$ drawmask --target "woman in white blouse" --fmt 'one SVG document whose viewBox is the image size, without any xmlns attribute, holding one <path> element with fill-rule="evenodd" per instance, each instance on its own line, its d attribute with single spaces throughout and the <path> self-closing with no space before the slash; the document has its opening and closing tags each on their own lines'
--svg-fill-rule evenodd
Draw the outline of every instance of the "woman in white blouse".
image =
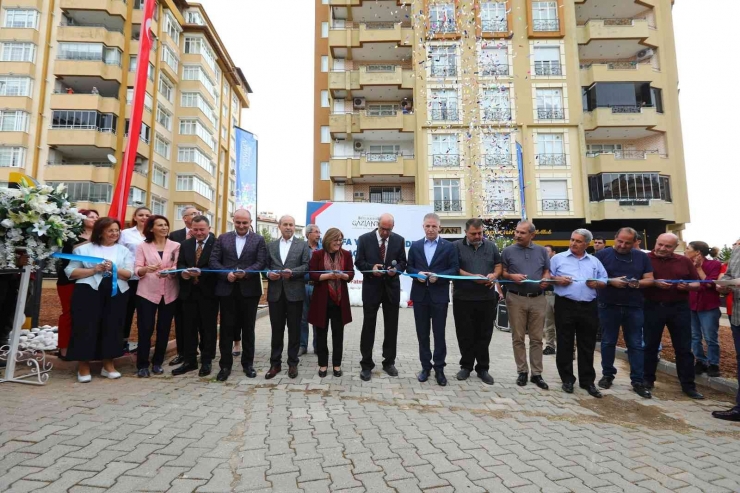
<svg viewBox="0 0 740 493">
<path fill-rule="evenodd" d="M 134 210 L 131 222 L 131 227 L 123 230 L 119 242 L 127 248 L 135 259 L 137 247 L 145 240 L 144 228 L 148 219 L 151 215 L 150 209 L 146 207 L 139 207 Z M 129 281 L 129 298 L 126 310 L 126 314 L 123 332 L 123 342 L 124 352 L 129 353 L 129 339 L 136 307 L 136 296 L 139 280 L 139 278 L 134 271 Z"/>
<path fill-rule="evenodd" d="M 103 360 L 101 376 L 113 379 L 120 378 L 121 374 L 114 368 L 113 359 L 122 356 L 123 352 L 120 342 L 122 337 L 126 306 L 128 299 L 128 281 L 133 270 L 134 258 L 125 246 L 118 244 L 120 233 L 120 223 L 116 219 L 105 217 L 97 220 L 93 228 L 90 241 L 74 249 L 74 254 L 106 259 L 100 263 L 73 261 L 65 268 L 65 272 L 71 280 L 76 280 L 72 301 L 72 331 L 66 359 L 79 362 L 78 371 L 78 382 L 85 383 L 91 381 L 90 361 Z M 112 296 L 113 281 L 117 283 L 118 292 L 116 296 Z M 117 269 L 116 280 L 112 276 L 112 267 L 114 263 Z"/>
</svg>

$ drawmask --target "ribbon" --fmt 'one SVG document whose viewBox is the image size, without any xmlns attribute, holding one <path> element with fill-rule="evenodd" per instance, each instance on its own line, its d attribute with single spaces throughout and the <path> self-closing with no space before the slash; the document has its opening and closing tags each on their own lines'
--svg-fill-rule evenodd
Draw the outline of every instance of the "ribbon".
<svg viewBox="0 0 740 493">
<path fill-rule="evenodd" d="M 107 259 L 96 257 L 73 254 L 57 253 L 53 253 L 50 257 L 73 261 L 85 262 L 89 263 L 98 264 L 107 261 Z M 117 279 L 117 267 L 115 263 L 111 261 L 111 277 L 113 278 L 112 287 L 112 292 L 111 296 L 116 296 L 118 292 Z"/>
</svg>

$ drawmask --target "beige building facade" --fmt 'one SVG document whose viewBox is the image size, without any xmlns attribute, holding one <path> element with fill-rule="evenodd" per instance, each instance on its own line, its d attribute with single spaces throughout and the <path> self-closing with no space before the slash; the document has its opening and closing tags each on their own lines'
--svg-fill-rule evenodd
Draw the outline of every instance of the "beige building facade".
<svg viewBox="0 0 740 493">
<path fill-rule="evenodd" d="M 447 237 L 461 237 L 465 220 L 474 216 L 493 220 L 506 232 L 525 211 L 537 223 L 539 241 L 565 247 L 572 229 L 584 226 L 610 239 L 618 228 L 627 224 L 647 234 L 649 246 L 657 235 L 667 230 L 680 233 L 689 216 L 678 94 L 678 79 L 670 0 L 498 0 L 364 0 L 316 0 L 316 39 L 314 200 L 431 205 L 441 217 Z M 525 201 L 520 196 L 517 148 L 521 147 Z"/>
<path fill-rule="evenodd" d="M 126 143 L 142 25 L 142 0 L 0 0 L 0 183 L 7 183 L 12 172 L 21 172 L 48 184 L 65 183 L 78 207 L 107 212 Z M 172 228 L 182 228 L 181 209 L 192 204 L 211 219 L 213 230 L 218 233 L 232 229 L 230 218 L 234 210 L 235 166 L 235 126 L 239 126 L 242 110 L 248 108 L 251 89 L 241 70 L 234 64 L 202 6 L 182 0 L 158 0 L 152 30 L 156 38 L 150 57 L 143 121 L 129 201 L 128 217 L 136 206 L 145 206 L 170 218 Z"/>
</svg>

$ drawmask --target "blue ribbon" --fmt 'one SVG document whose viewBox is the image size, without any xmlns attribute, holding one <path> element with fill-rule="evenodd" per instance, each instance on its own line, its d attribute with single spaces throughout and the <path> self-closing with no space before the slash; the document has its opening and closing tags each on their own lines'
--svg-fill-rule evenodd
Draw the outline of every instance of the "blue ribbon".
<svg viewBox="0 0 740 493">
<path fill-rule="evenodd" d="M 57 253 L 53 253 L 50 257 L 68 260 L 98 264 L 107 261 L 107 259 L 96 257 L 73 254 Z M 115 263 L 111 261 L 112 292 L 111 296 L 116 296 L 118 292 L 117 279 L 117 267 Z"/>
</svg>

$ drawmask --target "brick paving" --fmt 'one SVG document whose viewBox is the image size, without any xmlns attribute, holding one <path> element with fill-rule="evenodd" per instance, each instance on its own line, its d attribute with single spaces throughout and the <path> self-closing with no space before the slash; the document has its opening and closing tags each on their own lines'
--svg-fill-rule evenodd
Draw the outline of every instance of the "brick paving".
<svg viewBox="0 0 740 493">
<path fill-rule="evenodd" d="M 729 405 L 732 397 L 705 389 L 708 399 L 700 403 L 684 398 L 674 378 L 660 375 L 654 399 L 646 402 L 631 392 L 624 362 L 618 361 L 619 377 L 602 400 L 593 399 L 580 389 L 570 396 L 560 390 L 553 356 L 545 357 L 545 377 L 552 389 L 544 392 L 531 384 L 518 388 L 509 334 L 496 331 L 491 345 L 493 386 L 484 385 L 474 376 L 462 383 L 454 379 L 459 356 L 451 315 L 448 324 L 448 387 L 438 387 L 432 378 L 422 385 L 414 377 L 419 368 L 412 310 L 400 311 L 398 379 L 375 370 L 371 383 L 359 380 L 359 334 L 362 310 L 354 308 L 356 322 L 346 328 L 344 377 L 317 377 L 315 354 L 303 356 L 298 379 L 290 380 L 285 373 L 270 381 L 263 379 L 269 357 L 269 324 L 266 317 L 258 320 L 256 379 L 248 379 L 236 370 L 226 384 L 195 376 L 136 379 L 133 367 L 120 367 L 125 376 L 117 382 L 94 377 L 92 384 L 77 384 L 73 372 L 55 371 L 46 387 L 38 388 L 7 384 L 0 385 L 0 492 L 227 492 L 231 491 L 316 492 L 616 492 L 740 492 L 740 425 L 713 420 L 709 412 Z M 376 341 L 376 356 L 379 363 L 380 340 Z"/>
</svg>

